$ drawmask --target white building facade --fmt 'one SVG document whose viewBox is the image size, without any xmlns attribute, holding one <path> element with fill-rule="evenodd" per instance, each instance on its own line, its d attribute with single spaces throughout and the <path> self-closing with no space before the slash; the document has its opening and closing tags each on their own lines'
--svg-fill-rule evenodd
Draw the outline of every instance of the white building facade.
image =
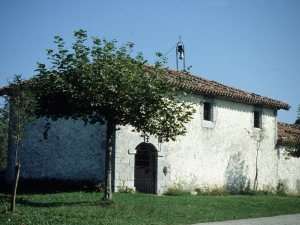
<svg viewBox="0 0 300 225">
<path fill-rule="evenodd" d="M 286 159 L 284 155 L 284 147 L 277 144 L 278 132 L 277 109 L 289 109 L 288 104 L 275 100 L 246 92 L 195 76 L 190 75 L 189 84 L 194 93 L 191 99 L 195 105 L 196 112 L 192 121 L 187 124 L 187 136 L 179 136 L 177 140 L 166 143 L 160 143 L 158 139 L 154 137 L 143 138 L 137 133 L 131 132 L 132 128 L 128 126 L 122 127 L 115 132 L 112 165 L 112 181 L 115 192 L 121 187 L 128 187 L 144 193 L 161 194 L 170 187 L 180 187 L 190 190 L 197 188 L 227 188 L 234 192 L 239 192 L 249 188 L 253 188 L 255 180 L 257 180 L 258 189 L 276 190 L 278 184 L 283 184 L 289 192 L 300 192 L 300 159 Z M 24 144 L 19 151 L 18 160 L 22 166 L 21 171 L 21 178 L 50 178 L 82 180 L 91 178 L 99 182 L 104 181 L 105 159 L 105 126 L 92 125 L 84 126 L 82 122 L 61 120 L 52 123 L 47 140 L 43 140 L 42 135 L 46 121 L 42 119 L 27 126 L 27 132 L 24 140 Z M 14 159 L 13 147 L 10 147 L 8 156 L 7 182 L 13 179 Z M 202 104 L 195 104 L 200 101 L 205 102 Z M 170 71 L 170 76 L 176 72 Z"/>
</svg>

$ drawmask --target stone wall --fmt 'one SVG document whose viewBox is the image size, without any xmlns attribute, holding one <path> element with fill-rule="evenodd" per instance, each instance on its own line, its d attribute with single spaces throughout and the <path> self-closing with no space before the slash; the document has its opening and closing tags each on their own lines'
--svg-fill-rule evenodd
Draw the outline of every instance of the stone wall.
<svg viewBox="0 0 300 225">
<path fill-rule="evenodd" d="M 288 189 L 289 192 L 299 194 L 300 192 L 300 158 L 287 157 L 285 153 L 284 146 L 278 145 L 276 148 L 278 156 L 278 171 L 277 169 L 278 177 L 278 183 L 282 184 L 284 189 Z"/>
<path fill-rule="evenodd" d="M 43 137 L 44 127 L 46 123 L 45 119 L 41 119 L 28 125 L 26 129 L 26 134 L 23 140 L 23 144 L 20 148 L 18 154 L 18 161 L 21 165 L 21 171 L 20 176 L 23 178 L 49 178 L 68 179 L 79 180 L 92 178 L 98 181 L 104 181 L 105 149 L 105 131 L 98 125 L 87 125 L 86 127 L 82 121 L 75 121 L 61 119 L 55 122 L 51 122 L 51 129 L 49 130 L 48 139 L 44 141 Z M 8 160 L 7 182 L 11 182 L 13 178 L 14 168 L 14 150 L 12 145 L 10 145 Z"/>
<path fill-rule="evenodd" d="M 193 120 L 187 126 L 187 134 L 178 138 L 176 142 L 159 143 L 157 138 L 151 136 L 148 141 L 157 149 L 156 193 L 161 194 L 169 187 L 180 187 L 188 189 L 201 188 L 226 187 L 237 193 L 246 188 L 253 188 L 256 172 L 256 157 L 257 155 L 258 183 L 258 189 L 276 189 L 278 183 L 283 183 L 290 192 L 300 192 L 300 159 L 285 159 L 283 146 L 276 146 L 277 136 L 277 113 L 274 109 L 266 108 L 209 97 L 197 96 L 193 97 L 194 103 L 203 100 L 211 102 L 212 108 L 211 121 L 203 121 L 203 105 L 195 105 L 196 113 Z M 89 125 L 85 127 L 81 121 L 59 120 L 53 123 L 47 140 L 44 140 L 42 134 L 44 130 L 45 120 L 41 119 L 33 124 L 28 125 L 24 141 L 24 145 L 20 148 L 18 160 L 21 164 L 21 177 L 28 178 L 93 179 L 100 181 L 104 181 L 105 161 L 105 126 L 95 125 Z M 112 164 L 112 179 L 115 192 L 121 187 L 134 188 L 134 172 L 136 148 L 140 144 L 147 141 L 137 133 L 133 132 L 131 126 L 122 126 L 116 131 L 114 145 Z M 10 144 L 7 177 L 7 181 L 11 181 L 14 169 L 13 162 L 14 153 Z M 253 127 L 253 110 L 260 110 L 262 117 L 262 129 Z M 258 141 L 261 132 L 264 139 Z"/>
</svg>

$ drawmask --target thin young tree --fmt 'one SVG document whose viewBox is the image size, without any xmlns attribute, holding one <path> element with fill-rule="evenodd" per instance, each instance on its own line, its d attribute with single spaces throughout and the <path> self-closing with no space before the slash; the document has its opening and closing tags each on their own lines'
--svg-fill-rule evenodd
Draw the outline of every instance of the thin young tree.
<svg viewBox="0 0 300 225">
<path fill-rule="evenodd" d="M 258 188 L 258 176 L 259 172 L 258 165 L 258 161 L 259 151 L 261 146 L 261 142 L 266 138 L 266 133 L 264 128 L 261 129 L 261 130 L 255 133 L 251 133 L 250 131 L 246 130 L 246 131 L 249 135 L 255 142 L 256 148 L 255 146 L 256 151 L 255 164 L 255 172 L 254 183 L 253 187 L 256 192 Z"/>
<path fill-rule="evenodd" d="M 8 127 L 9 125 L 8 134 L 12 142 L 14 150 L 14 157 L 15 173 L 14 178 L 12 195 L 11 202 L 11 211 L 15 213 L 15 205 L 16 195 L 21 165 L 18 162 L 18 152 L 20 147 L 22 143 L 22 138 L 24 137 L 26 124 L 34 120 L 33 114 L 34 110 L 34 103 L 32 100 L 32 95 L 28 86 L 23 80 L 21 75 L 14 75 L 12 82 L 9 82 L 9 88 L 6 88 L 6 93 L 5 97 L 6 101 L 9 106 L 9 120 Z"/>
<path fill-rule="evenodd" d="M 46 50 L 52 66 L 48 68 L 45 64 L 38 63 L 38 72 L 33 83 L 35 88 L 36 100 L 39 109 L 35 114 L 41 117 L 45 116 L 54 120 L 61 118 L 81 119 L 87 123 L 93 124 L 98 123 L 106 125 L 106 141 L 105 192 L 103 199 L 112 200 L 111 177 L 111 162 L 113 133 L 117 126 L 131 125 L 135 131 L 145 135 L 155 135 L 163 141 L 175 140 L 176 136 L 186 134 L 185 123 L 190 121 L 195 110 L 192 103 L 182 98 L 184 91 L 180 85 L 186 75 L 183 73 L 177 77 L 169 77 L 168 70 L 163 67 L 165 60 L 157 62 L 153 66 L 149 66 L 141 53 L 137 53 L 136 57 L 132 57 L 133 43 L 128 43 L 117 48 L 115 40 L 109 41 L 105 39 L 92 38 L 92 48 L 85 45 L 88 38 L 85 30 L 74 31 L 75 42 L 72 46 L 72 52 L 65 48 L 65 43 L 61 37 L 56 36 L 55 41 L 59 51 Z"/>
<path fill-rule="evenodd" d="M 7 164 L 7 156 L 8 138 L 8 123 L 9 107 L 7 103 L 5 103 L 1 109 L 0 107 L 0 171 L 5 170 L 6 170 Z"/>
</svg>

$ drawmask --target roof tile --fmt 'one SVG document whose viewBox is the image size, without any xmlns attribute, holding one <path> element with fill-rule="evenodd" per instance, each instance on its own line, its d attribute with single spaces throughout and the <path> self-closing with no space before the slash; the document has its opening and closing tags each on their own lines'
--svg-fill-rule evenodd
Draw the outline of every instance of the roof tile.
<svg viewBox="0 0 300 225">
<path fill-rule="evenodd" d="M 289 139 L 292 139 L 300 135 L 300 125 L 298 124 L 290 124 L 279 122 L 278 123 L 278 128 L 277 126 L 278 134 L 278 139 L 277 143 L 281 145 L 284 145 L 284 142 Z"/>
<path fill-rule="evenodd" d="M 192 90 L 198 93 L 203 94 L 208 94 L 213 95 L 217 97 L 224 97 L 233 100 L 246 102 L 253 104 L 260 104 L 264 106 L 280 109 L 284 109 L 287 110 L 291 108 L 287 103 L 266 97 L 253 93 L 252 93 L 235 88 L 221 84 L 215 81 L 210 80 L 184 72 L 185 77 L 187 80 L 185 86 L 189 87 Z M 182 75 L 183 72 L 177 70 L 169 69 L 169 75 L 175 78 L 175 79 Z"/>
</svg>

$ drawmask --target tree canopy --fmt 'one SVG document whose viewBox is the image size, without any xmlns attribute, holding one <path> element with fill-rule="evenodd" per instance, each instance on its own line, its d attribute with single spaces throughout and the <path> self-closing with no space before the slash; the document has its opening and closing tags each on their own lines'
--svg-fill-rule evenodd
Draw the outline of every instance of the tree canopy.
<svg viewBox="0 0 300 225">
<path fill-rule="evenodd" d="M 299 105 L 297 111 L 298 115 L 297 116 L 297 120 L 296 118 L 295 124 L 299 124 L 300 126 L 300 105 Z"/>
<path fill-rule="evenodd" d="M 7 149 L 8 131 L 8 122 L 9 108 L 8 104 L 4 104 L 0 109 L 0 171 L 5 170 L 6 170 L 7 162 Z"/>
<path fill-rule="evenodd" d="M 182 135 L 186 132 L 184 124 L 190 120 L 194 110 L 189 101 L 183 101 L 178 92 L 180 87 L 172 84 L 166 68 L 162 67 L 164 63 L 157 63 L 153 66 L 147 66 L 141 52 L 134 58 L 130 56 L 134 44 L 128 43 L 117 49 L 115 40 L 109 41 L 104 39 L 92 38 L 94 44 L 91 48 L 84 45 L 87 38 L 86 31 L 81 30 L 73 32 L 76 42 L 72 45 L 73 53 L 64 48 L 64 40 L 58 36 L 54 37 L 58 47 L 58 52 L 47 50 L 52 66 L 48 69 L 44 64 L 38 63 L 38 72 L 36 85 L 37 101 L 40 108 L 38 115 L 49 117 L 53 119 L 64 118 L 82 119 L 86 122 L 94 123 L 98 122 L 102 124 L 109 121 L 116 125 L 131 125 L 139 132 L 157 135 L 163 140 L 175 139 L 176 135 Z M 182 77 L 177 79 L 184 79 L 184 73 Z"/>
<path fill-rule="evenodd" d="M 285 151 L 286 150 L 288 156 L 299 158 L 300 156 L 300 134 L 298 135 L 293 139 L 290 139 L 285 142 L 286 147 Z"/>
<path fill-rule="evenodd" d="M 300 156 L 300 105 L 299 105 L 297 110 L 298 114 L 297 119 L 295 122 L 295 126 L 298 126 L 299 132 L 294 138 L 289 138 L 285 143 L 286 147 L 285 151 L 286 150 L 288 156 L 295 157 L 299 158 Z"/>
<path fill-rule="evenodd" d="M 57 53 L 50 49 L 46 51 L 51 64 L 50 68 L 38 62 L 37 74 L 34 78 L 33 86 L 37 105 L 36 116 L 41 117 L 45 116 L 54 120 L 61 118 L 83 119 L 87 123 L 96 124 L 94 123 L 106 124 L 107 129 L 106 164 L 106 177 L 107 191 L 104 198 L 111 199 L 110 188 L 110 164 L 112 147 L 111 142 L 113 132 L 117 125 L 129 125 L 142 135 L 155 135 L 163 141 L 175 140 L 176 136 L 186 134 L 185 123 L 190 121 L 195 110 L 190 101 L 186 101 L 184 97 L 185 90 L 177 84 L 184 81 L 185 77 L 184 73 L 177 77 L 171 79 L 167 69 L 163 67 L 166 61 L 157 62 L 152 66 L 148 65 L 142 54 L 137 52 L 136 57 L 132 57 L 134 43 L 128 43 L 118 48 L 116 46 L 116 40 L 108 41 L 106 39 L 92 38 L 93 45 L 89 48 L 85 43 L 89 39 L 85 30 L 74 31 L 75 42 L 72 46 L 72 52 L 65 48 L 65 43 L 61 37 L 55 35 L 55 42 L 58 48 Z"/>
</svg>

